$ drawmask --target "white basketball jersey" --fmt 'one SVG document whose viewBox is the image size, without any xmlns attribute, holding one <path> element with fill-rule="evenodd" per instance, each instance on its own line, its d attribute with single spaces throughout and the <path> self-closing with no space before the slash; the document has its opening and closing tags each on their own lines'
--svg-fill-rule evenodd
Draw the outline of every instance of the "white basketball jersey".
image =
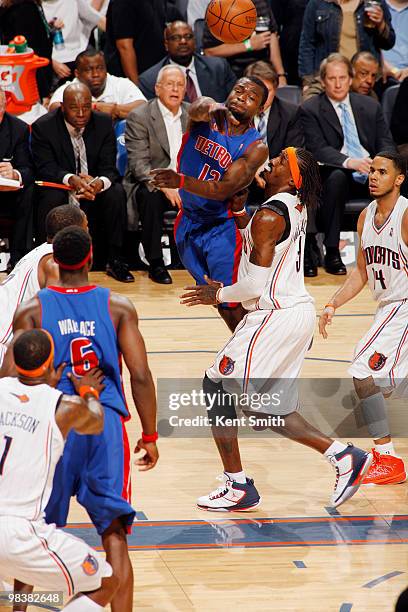
<svg viewBox="0 0 408 612">
<path fill-rule="evenodd" d="M 34 297 L 40 289 L 38 281 L 38 266 L 41 259 L 45 256 L 53 252 L 52 244 L 44 243 L 31 251 L 20 260 L 10 274 L 0 285 L 0 344 L 7 344 L 12 338 L 12 323 L 14 314 L 19 304 Z"/>
<path fill-rule="evenodd" d="M 280 193 L 273 196 L 262 205 L 264 206 L 275 201 L 282 202 L 286 205 L 288 215 L 290 222 L 289 235 L 275 247 L 275 253 L 266 285 L 260 298 L 243 302 L 243 307 L 248 310 L 273 310 L 293 307 L 301 303 L 313 303 L 313 299 L 307 291 L 304 284 L 303 263 L 307 221 L 307 212 L 306 207 L 302 206 L 296 196 L 288 193 Z M 241 260 L 238 273 L 238 279 L 247 275 L 249 259 L 253 245 L 251 232 L 252 218 L 243 232 L 243 246 Z"/>
<path fill-rule="evenodd" d="M 55 469 L 64 447 L 64 439 L 55 421 L 55 411 L 61 392 L 44 384 L 31 386 L 22 384 L 17 378 L 6 377 L 0 380 L 0 515 L 16 516 L 32 520 L 40 520 L 50 497 Z"/>
<path fill-rule="evenodd" d="M 387 220 L 380 229 L 375 226 L 375 216 L 377 208 L 376 201 L 371 202 L 368 206 L 362 233 L 361 244 L 365 260 L 369 286 L 373 296 L 380 304 L 384 304 L 403 300 L 408 298 L 408 247 L 402 240 L 401 232 L 402 218 L 408 207 L 408 199 L 400 196 Z"/>
</svg>

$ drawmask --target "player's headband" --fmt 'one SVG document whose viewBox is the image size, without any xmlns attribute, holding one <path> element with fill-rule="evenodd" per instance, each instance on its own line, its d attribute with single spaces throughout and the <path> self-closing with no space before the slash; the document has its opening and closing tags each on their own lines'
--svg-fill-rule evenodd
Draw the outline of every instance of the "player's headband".
<svg viewBox="0 0 408 612">
<path fill-rule="evenodd" d="M 49 367 L 53 363 L 54 357 L 54 342 L 52 337 L 47 330 L 41 329 L 48 337 L 50 341 L 51 347 L 49 356 L 45 360 L 40 366 L 32 370 L 26 370 L 20 367 L 16 363 L 16 369 L 18 373 L 26 377 L 33 378 L 39 377 L 45 373 Z"/>
<path fill-rule="evenodd" d="M 66 264 L 61 262 L 56 258 L 54 253 L 54 260 L 62 270 L 76 270 L 80 269 L 85 266 L 85 265 L 91 258 L 93 253 L 92 248 L 92 244 L 88 253 L 85 258 L 81 261 L 75 264 Z"/>
<path fill-rule="evenodd" d="M 299 190 L 302 184 L 302 177 L 300 171 L 299 165 L 297 160 L 296 151 L 295 147 L 286 147 L 285 151 L 287 155 L 289 165 L 292 178 L 294 182 L 296 189 Z"/>
</svg>

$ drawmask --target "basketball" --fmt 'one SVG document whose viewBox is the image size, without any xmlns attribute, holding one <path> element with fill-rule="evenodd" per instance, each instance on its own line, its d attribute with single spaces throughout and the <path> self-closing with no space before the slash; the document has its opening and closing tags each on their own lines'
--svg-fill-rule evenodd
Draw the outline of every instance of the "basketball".
<svg viewBox="0 0 408 612">
<path fill-rule="evenodd" d="M 256 26 L 257 14 L 255 6 L 251 0 L 211 0 L 206 11 L 206 22 L 210 31 L 216 38 L 225 43 L 235 43 L 242 42 L 251 36 Z"/>
</svg>

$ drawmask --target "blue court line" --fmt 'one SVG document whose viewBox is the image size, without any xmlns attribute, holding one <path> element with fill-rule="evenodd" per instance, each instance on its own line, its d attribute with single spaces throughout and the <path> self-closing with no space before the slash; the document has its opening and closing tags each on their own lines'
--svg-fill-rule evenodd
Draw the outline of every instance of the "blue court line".
<svg viewBox="0 0 408 612">
<path fill-rule="evenodd" d="M 346 517 L 341 515 L 318 517 L 221 519 L 201 520 L 144 521 L 134 523 L 132 534 L 128 536 L 129 549 L 134 550 L 205 549 L 229 547 L 266 547 L 321 546 L 391 544 L 399 544 L 408 543 L 408 515 L 393 516 L 388 524 L 387 517 L 377 516 L 354 516 Z M 68 532 L 83 538 L 88 544 L 96 548 L 100 547 L 100 539 L 92 525 L 87 523 L 67 525 Z"/>
<path fill-rule="evenodd" d="M 293 560 L 294 565 L 298 568 L 306 568 L 306 566 L 304 562 L 303 561 L 299 561 L 295 560 L 294 562 Z"/>
<path fill-rule="evenodd" d="M 352 608 L 353 604 L 351 603 L 343 603 L 340 608 L 339 612 L 350 612 L 350 611 Z"/>
<path fill-rule="evenodd" d="M 402 574 L 405 572 L 399 571 L 394 571 L 389 573 L 371 581 L 363 585 L 362 588 L 366 588 L 370 589 L 385 581 Z"/>
</svg>

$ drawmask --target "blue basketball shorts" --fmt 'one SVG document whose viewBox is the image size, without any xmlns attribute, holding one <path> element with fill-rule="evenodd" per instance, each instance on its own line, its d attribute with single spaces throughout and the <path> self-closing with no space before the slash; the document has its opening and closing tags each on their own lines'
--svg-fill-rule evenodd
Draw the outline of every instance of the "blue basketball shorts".
<svg viewBox="0 0 408 612">
<path fill-rule="evenodd" d="M 174 229 L 175 240 L 181 261 L 184 266 L 194 278 L 197 284 L 206 284 L 204 274 L 213 280 L 222 282 L 226 286 L 236 282 L 241 254 L 242 242 L 241 236 L 233 218 L 229 218 L 198 223 L 189 219 L 181 210 L 177 217 Z M 234 303 L 223 303 L 222 307 L 231 307 L 237 305 Z"/>
<path fill-rule="evenodd" d="M 77 500 L 86 510 L 99 535 L 107 529 L 114 519 L 121 517 L 126 527 L 130 528 L 134 520 L 135 512 L 130 503 L 131 496 L 130 475 L 130 450 L 123 416 L 109 407 L 105 407 L 104 431 L 98 435 L 80 435 L 72 431 L 68 435 L 63 454 L 56 468 L 51 496 L 45 511 L 47 523 L 55 523 L 59 527 L 66 526 L 71 497 L 76 496 Z"/>
</svg>

